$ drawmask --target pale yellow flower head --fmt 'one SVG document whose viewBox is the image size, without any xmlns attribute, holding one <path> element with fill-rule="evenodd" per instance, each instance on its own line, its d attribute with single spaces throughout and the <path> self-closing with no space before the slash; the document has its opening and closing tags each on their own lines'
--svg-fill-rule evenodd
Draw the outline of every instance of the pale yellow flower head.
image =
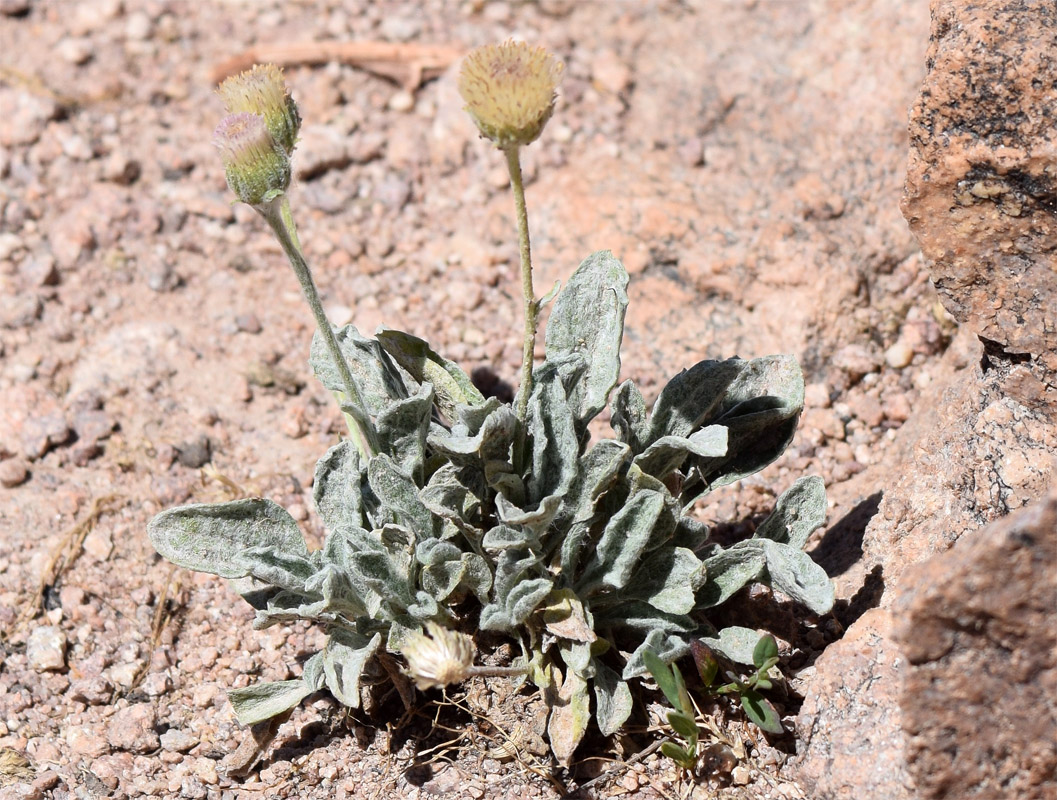
<svg viewBox="0 0 1057 800">
<path fill-rule="evenodd" d="M 466 104 L 465 109 L 471 116 L 481 133 L 503 150 L 528 144 L 537 139 L 553 112 L 557 89 L 564 66 L 544 48 L 510 40 L 501 44 L 483 46 L 472 51 L 464 60 L 459 77 L 458 88 Z"/>
<path fill-rule="evenodd" d="M 227 115 L 219 124 L 214 133 L 213 141 L 220 151 L 229 187 L 241 201 L 253 206 L 268 202 L 287 190 L 291 180 L 291 168 L 289 156 L 273 137 L 261 115 L 247 112 Z"/>
<path fill-rule="evenodd" d="M 408 673 L 420 690 L 441 687 L 467 680 L 474 657 L 474 649 L 471 638 L 465 634 L 450 630 L 430 621 L 426 626 L 429 636 L 419 633 L 411 634 L 400 649 L 408 663 Z"/>
<path fill-rule="evenodd" d="M 217 92 L 223 101 L 229 114 L 247 112 L 261 115 L 274 139 L 281 146 L 288 156 L 292 154 L 296 143 L 301 121 L 298 109 L 288 91 L 280 68 L 273 64 L 256 65 L 249 70 L 227 79 L 218 87 Z"/>
</svg>

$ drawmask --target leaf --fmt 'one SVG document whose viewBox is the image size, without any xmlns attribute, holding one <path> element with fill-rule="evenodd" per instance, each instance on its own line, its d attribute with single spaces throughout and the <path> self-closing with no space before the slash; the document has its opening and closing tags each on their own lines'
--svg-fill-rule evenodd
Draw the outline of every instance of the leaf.
<svg viewBox="0 0 1057 800">
<path fill-rule="evenodd" d="M 439 521 L 435 520 L 432 515 L 419 498 L 419 490 L 411 476 L 403 470 L 386 454 L 380 454 L 371 458 L 368 468 L 368 481 L 381 506 L 374 523 L 377 528 L 387 523 L 394 523 L 405 527 L 412 531 L 420 538 L 431 538 L 439 535 Z"/>
<path fill-rule="evenodd" d="M 381 642 L 381 633 L 376 633 L 370 638 L 345 629 L 333 629 L 323 653 L 323 665 L 327 686 L 336 699 L 344 705 L 351 708 L 359 708 L 360 702 L 359 683 L 365 664 L 376 652 Z"/>
<path fill-rule="evenodd" d="M 247 548 L 264 547 L 295 556 L 308 556 L 308 551 L 302 534 L 295 520 L 281 507 L 267 499 L 246 499 L 226 503 L 186 505 L 161 512 L 152 519 L 148 526 L 149 537 L 158 553 L 179 566 L 228 578 L 240 578 L 250 574 L 247 565 L 238 555 Z"/>
<path fill-rule="evenodd" d="M 612 440 L 601 440 L 580 457 L 577 474 L 553 522 L 554 535 L 561 537 L 561 572 L 566 575 L 574 575 L 578 563 L 583 539 L 596 515 L 595 507 L 600 497 L 615 484 L 630 451 L 626 444 Z"/>
<path fill-rule="evenodd" d="M 354 415 L 370 421 L 395 401 L 406 398 L 409 393 L 408 388 L 395 365 L 377 341 L 363 337 L 354 326 L 348 325 L 334 331 L 339 347 L 348 365 L 362 403 Z M 317 329 L 312 339 L 309 363 L 320 382 L 331 391 L 345 393 L 345 384 L 327 346 L 322 333 Z M 351 404 L 351 399 L 345 396 L 344 401 L 346 405 Z"/>
<path fill-rule="evenodd" d="M 704 565 L 693 552 L 685 548 L 661 547 L 651 553 L 641 562 L 623 593 L 626 597 L 640 598 L 659 610 L 674 614 L 688 614 L 693 610 L 696 600 L 696 592 L 705 578 Z"/>
<path fill-rule="evenodd" d="M 529 404 L 527 425 L 532 439 L 532 470 L 527 481 L 528 503 L 538 503 L 546 497 L 555 495 L 564 496 L 576 475 L 576 468 L 579 455 L 579 439 L 574 427 L 573 411 L 561 382 L 555 374 L 538 376 Z"/>
<path fill-rule="evenodd" d="M 820 527 L 826 521 L 827 503 L 824 480 L 816 476 L 808 476 L 798 480 L 778 498 L 774 511 L 759 525 L 753 538 L 764 538 L 802 549 L 813 531 Z"/>
<path fill-rule="evenodd" d="M 667 714 L 667 720 L 674 731 L 681 736 L 688 742 L 687 749 L 688 752 L 696 749 L 696 745 L 698 740 L 699 732 L 696 722 L 693 717 L 684 712 L 676 711 L 672 711 Z"/>
<path fill-rule="evenodd" d="M 685 691 L 685 686 L 681 686 L 681 680 L 677 675 L 674 667 L 664 663 L 651 649 L 647 649 L 642 652 L 642 662 L 672 706 L 677 709 L 682 708 L 681 691 Z"/>
<path fill-rule="evenodd" d="M 660 749 L 661 753 L 674 761 L 680 766 L 686 769 L 693 769 L 696 759 L 696 753 L 692 752 L 688 749 L 683 748 L 670 741 L 666 741 L 661 744 Z"/>
<path fill-rule="evenodd" d="M 716 421 L 728 388 L 744 370 L 747 362 L 734 358 L 723 361 L 704 360 L 674 376 L 661 391 L 654 404 L 649 425 L 649 431 L 643 444 L 647 445 L 665 436 L 688 437 L 704 424 Z"/>
<path fill-rule="evenodd" d="M 771 703 L 754 690 L 749 689 L 742 693 L 740 697 L 741 704 L 748 718 L 765 731 L 774 734 L 780 734 L 784 732 L 778 713 Z"/>
<path fill-rule="evenodd" d="M 640 391 L 630 379 L 621 384 L 615 393 L 611 402 L 611 424 L 618 435 L 620 441 L 630 446 L 632 452 L 638 454 L 646 447 L 649 439 L 649 426 L 644 400 Z"/>
<path fill-rule="evenodd" d="M 697 608 L 706 609 L 722 604 L 742 588 L 760 577 L 766 564 L 766 558 L 761 549 L 750 542 L 740 542 L 725 550 L 720 550 L 704 560 L 705 582 L 697 596 Z"/>
<path fill-rule="evenodd" d="M 598 638 L 594 631 L 590 618 L 590 612 L 585 609 L 582 602 L 571 589 L 553 590 L 545 600 L 545 605 L 541 608 L 543 625 L 549 633 L 567 640 L 588 643 L 594 642 Z"/>
<path fill-rule="evenodd" d="M 321 651 L 311 656 L 303 665 L 303 670 L 302 679 L 308 688 L 312 691 L 319 691 L 323 689 L 325 685 L 325 676 L 323 668 L 323 652 Z"/>
<path fill-rule="evenodd" d="M 754 649 L 752 657 L 752 664 L 758 669 L 763 670 L 765 665 L 770 659 L 778 657 L 778 646 L 773 636 L 769 634 L 762 635 Z"/>
<path fill-rule="evenodd" d="M 552 751 L 560 764 L 567 767 L 571 762 L 574 752 L 584 736 L 591 717 L 587 682 L 570 668 L 567 673 L 563 684 L 559 691 L 557 704 L 552 708 L 547 729 Z"/>
<path fill-rule="evenodd" d="M 361 485 L 362 479 L 358 450 L 351 441 L 346 440 L 330 448 L 317 463 L 314 476 L 313 497 L 316 507 L 327 529 L 331 531 L 343 526 L 363 526 L 364 520 Z"/>
<path fill-rule="evenodd" d="M 600 731 L 605 736 L 610 736 L 620 729 L 630 716 L 633 706 L 632 695 L 627 683 L 620 679 L 619 674 L 595 658 L 594 663 L 595 670 L 594 687 L 596 703 L 596 721 Z"/>
<path fill-rule="evenodd" d="M 302 678 L 283 681 L 259 683 L 247 687 L 228 691 L 228 696 L 238 721 L 241 725 L 250 725 L 270 719 L 295 707 L 313 691 Z"/>
<path fill-rule="evenodd" d="M 303 591 L 306 583 L 316 571 L 308 558 L 302 555 L 286 553 L 276 548 L 268 546 L 248 548 L 235 554 L 233 561 L 244 565 L 244 574 L 269 585 L 292 591 Z"/>
<path fill-rule="evenodd" d="M 542 498 L 535 509 L 525 511 L 519 508 L 499 494 L 496 498 L 496 508 L 499 517 L 506 526 L 523 526 L 529 528 L 532 532 L 537 534 L 547 527 L 555 517 L 562 502 L 562 497 L 558 495 L 550 495 Z"/>
<path fill-rule="evenodd" d="M 769 585 L 786 595 L 804 605 L 816 614 L 827 614 L 832 608 L 834 600 L 834 586 L 823 568 L 814 562 L 810 556 L 796 547 L 764 539 L 762 540 L 749 540 L 761 544 L 766 558 L 766 571 Z"/>
<path fill-rule="evenodd" d="M 682 637 L 668 633 L 662 627 L 649 632 L 645 639 L 628 658 L 622 674 L 624 681 L 645 673 L 644 653 L 652 651 L 662 662 L 674 661 L 688 652 L 688 646 Z"/>
<path fill-rule="evenodd" d="M 665 506 L 663 494 L 650 490 L 643 490 L 633 495 L 627 502 L 608 522 L 592 558 L 585 569 L 583 576 L 576 586 L 579 596 L 587 596 L 596 586 L 603 585 L 619 589 L 627 584 Z"/>
<path fill-rule="evenodd" d="M 662 479 L 682 466 L 688 455 L 704 458 L 718 458 L 726 455 L 727 449 L 728 429 L 721 425 L 711 425 L 697 431 L 688 437 L 674 436 L 670 435 L 661 437 L 648 446 L 633 462 L 644 472 L 658 478 Z"/>
<path fill-rule="evenodd" d="M 407 333 L 383 328 L 377 332 L 376 338 L 384 350 L 419 383 L 429 382 L 434 387 L 437 405 L 444 417 L 451 423 L 458 419 L 456 410 L 459 405 L 482 405 L 486 400 L 467 375 L 455 363 L 445 359 L 432 350 L 426 341 Z"/>
<path fill-rule="evenodd" d="M 423 466 L 427 438 L 433 406 L 433 392 L 430 384 L 425 384 L 411 397 L 396 401 L 378 413 L 375 422 L 379 444 L 378 452 L 384 453 L 391 458 L 398 469 L 410 476 L 417 485 L 423 481 Z"/>
<path fill-rule="evenodd" d="M 550 315 L 545 334 L 547 361 L 556 361 L 572 354 L 581 355 L 584 363 L 583 371 L 569 393 L 570 402 L 574 409 L 578 438 L 586 428 L 586 424 L 603 409 L 620 372 L 620 350 L 627 302 L 628 275 L 622 264 L 608 250 L 594 253 L 581 263 L 558 296 Z"/>
<path fill-rule="evenodd" d="M 719 662 L 710 648 L 703 641 L 693 639 L 690 643 L 690 650 L 703 685 L 707 688 L 711 686 L 715 679 L 719 669 Z"/>
<path fill-rule="evenodd" d="M 742 627 L 730 626 L 719 631 L 718 635 L 713 637 L 701 637 L 700 642 L 734 663 L 749 665 L 753 663 L 753 655 L 760 636 L 757 631 Z"/>
<path fill-rule="evenodd" d="M 480 545 L 487 551 L 494 552 L 511 549 L 526 549 L 537 550 L 539 546 L 539 540 L 532 528 L 520 527 L 515 527 L 505 524 L 500 524 L 486 532 Z"/>
<path fill-rule="evenodd" d="M 464 553 L 455 545 L 448 541 L 432 539 L 420 543 L 416 550 L 416 560 L 424 566 L 420 579 L 423 589 L 438 601 L 444 601 L 461 586 L 464 586 L 480 598 L 486 598 L 492 579 L 487 563 L 481 556 L 475 553 Z"/>
</svg>

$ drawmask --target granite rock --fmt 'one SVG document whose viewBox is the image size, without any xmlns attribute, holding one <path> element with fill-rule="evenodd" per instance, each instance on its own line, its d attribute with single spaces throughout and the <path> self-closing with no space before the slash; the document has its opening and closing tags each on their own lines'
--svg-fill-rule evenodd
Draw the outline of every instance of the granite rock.
<svg viewBox="0 0 1057 800">
<path fill-rule="evenodd" d="M 915 589 L 903 593 L 895 607 L 900 624 L 895 634 L 908 660 L 900 704 L 907 741 L 907 763 L 922 798 L 996 799 L 1012 797 L 1031 800 L 1053 797 L 1057 787 L 1057 631 L 1053 624 L 1057 585 L 1057 486 L 1047 499 L 960 541 L 954 549 L 909 569 L 904 584 Z"/>
<path fill-rule="evenodd" d="M 1057 66 L 1051 56 L 1057 45 L 1057 15 L 1030 0 L 983 0 L 969 4 L 956 0 L 932 0 L 932 33 L 926 61 L 928 73 L 910 117 L 911 152 L 902 209 L 930 265 L 931 275 L 945 306 L 958 320 L 1010 353 L 1034 355 L 1052 372 L 1057 370 L 1057 214 L 1054 207 L 1057 179 L 1053 156 L 1057 145 L 1057 105 L 1054 94 Z"/>
</svg>

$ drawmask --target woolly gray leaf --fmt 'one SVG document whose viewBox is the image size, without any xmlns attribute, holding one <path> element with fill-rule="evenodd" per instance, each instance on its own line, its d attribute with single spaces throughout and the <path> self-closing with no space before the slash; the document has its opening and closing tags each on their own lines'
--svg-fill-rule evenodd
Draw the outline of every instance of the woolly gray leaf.
<svg viewBox="0 0 1057 800">
<path fill-rule="evenodd" d="M 358 708 L 360 704 L 359 682 L 365 665 L 378 649 L 381 642 L 381 635 L 377 632 L 370 638 L 348 630 L 336 629 L 332 631 L 323 654 L 323 665 L 327 687 L 338 701 L 351 708 Z"/>
<path fill-rule="evenodd" d="M 727 451 L 728 429 L 721 425 L 711 425 L 694 432 L 688 437 L 666 435 L 656 440 L 634 459 L 634 463 L 646 473 L 661 479 L 682 466 L 688 455 L 704 458 L 718 458 L 726 455 Z"/>
<path fill-rule="evenodd" d="M 565 391 L 556 374 L 550 374 L 538 379 L 529 404 L 528 427 L 532 440 L 532 471 L 527 481 L 528 503 L 538 503 L 549 495 L 565 495 L 576 474 L 576 465 L 579 454 L 579 440 L 574 425 L 573 411 L 565 395 Z"/>
<path fill-rule="evenodd" d="M 570 403 L 574 407 L 579 435 L 586 429 L 586 424 L 603 409 L 620 372 L 620 350 L 627 302 L 628 275 L 622 264 L 608 250 L 594 253 L 580 264 L 556 299 L 546 327 L 546 348 L 548 360 L 556 360 L 574 353 L 583 356 L 585 369 L 570 392 Z"/>
<path fill-rule="evenodd" d="M 753 652 L 761 636 L 756 630 L 735 626 L 729 626 L 720 631 L 717 636 L 700 637 L 700 641 L 731 661 L 740 664 L 753 665 Z"/>
<path fill-rule="evenodd" d="M 706 580 L 698 594 L 697 607 L 703 609 L 720 605 L 749 583 L 759 579 L 766 564 L 766 558 L 760 547 L 752 539 L 748 542 L 740 542 L 725 550 L 721 550 L 712 555 L 704 561 Z"/>
<path fill-rule="evenodd" d="M 354 444 L 347 440 L 330 448 L 316 464 L 313 488 L 313 498 L 317 509 L 327 529 L 331 531 L 343 526 L 360 526 L 364 524 L 363 506 L 361 485 L 363 476 L 360 467 L 359 454 Z"/>
<path fill-rule="evenodd" d="M 614 395 L 611 404 L 611 423 L 621 442 L 628 444 L 634 454 L 638 454 L 647 446 L 649 439 L 649 425 L 644 400 L 640 391 L 630 379 L 620 385 Z"/>
<path fill-rule="evenodd" d="M 643 660 L 643 653 L 648 650 L 654 652 L 663 662 L 668 663 L 676 660 L 686 654 L 689 650 L 689 646 L 681 636 L 669 633 L 661 629 L 657 629 L 650 632 L 642 643 L 628 658 L 621 676 L 624 681 L 647 673 L 647 669 Z"/>
<path fill-rule="evenodd" d="M 228 691 L 228 697 L 239 723 L 246 726 L 267 720 L 294 708 L 313 691 L 302 679 L 260 683 L 243 688 Z"/>
<path fill-rule="evenodd" d="M 483 404 L 485 399 L 466 374 L 455 363 L 445 359 L 432 350 L 426 341 L 406 333 L 384 328 L 377 332 L 376 338 L 384 350 L 419 383 L 431 383 L 435 389 L 437 406 L 448 421 L 453 423 L 457 418 L 457 409 L 459 405 L 473 406 Z"/>
<path fill-rule="evenodd" d="M 579 560 L 582 542 L 596 515 L 595 506 L 599 499 L 616 481 L 630 451 L 629 445 L 613 440 L 601 440 L 580 458 L 577 475 L 554 521 L 553 527 L 554 535 L 561 537 L 561 569 L 563 574 L 574 575 Z"/>
<path fill-rule="evenodd" d="M 353 326 L 347 325 L 335 331 L 339 347 L 348 365 L 364 406 L 357 410 L 364 420 L 374 418 L 396 400 L 405 399 L 410 393 L 398 369 L 377 341 L 363 337 Z M 320 382 L 330 391 L 345 393 L 345 385 L 321 333 L 317 330 L 312 339 L 309 363 Z M 343 402 L 349 403 L 351 399 L 346 397 Z"/>
<path fill-rule="evenodd" d="M 243 564 L 244 574 L 267 584 L 291 591 L 300 591 L 316 571 L 307 557 L 297 554 L 286 553 L 279 549 L 271 546 L 258 546 L 245 549 L 235 554 L 233 562 Z"/>
<path fill-rule="evenodd" d="M 496 496 L 496 510 L 501 521 L 507 525 L 514 526 L 525 526 L 538 533 L 547 528 L 557 513 L 562 501 L 562 496 L 552 495 L 542 498 L 536 509 L 528 510 L 522 510 L 514 505 L 501 495 Z"/>
<path fill-rule="evenodd" d="M 820 527 L 826 520 L 827 504 L 824 480 L 816 476 L 809 476 L 798 480 L 778 498 L 774 511 L 756 530 L 754 537 L 784 543 L 798 549 L 802 549 L 813 531 Z"/>
<path fill-rule="evenodd" d="M 621 680 L 620 675 L 597 659 L 593 662 L 595 668 L 594 687 L 596 706 L 596 721 L 600 731 L 605 737 L 614 734 L 628 719 L 633 709 L 633 702 L 630 689 L 625 681 Z"/>
<path fill-rule="evenodd" d="M 665 436 L 688 437 L 697 429 L 718 416 L 728 388 L 745 369 L 748 362 L 735 358 L 722 361 L 704 360 L 681 372 L 669 381 L 659 394 L 653 408 L 645 444 L 649 444 Z"/>
<path fill-rule="evenodd" d="M 692 551 L 684 548 L 662 547 L 649 554 L 636 569 L 633 577 L 623 594 L 630 598 L 640 598 L 659 610 L 673 614 L 688 614 L 693 610 L 695 603 L 695 593 L 704 580 L 704 565 Z"/>
<path fill-rule="evenodd" d="M 623 507 L 611 517 L 577 587 L 577 594 L 586 597 L 599 585 L 615 588 L 624 588 L 638 563 L 639 558 L 650 539 L 657 521 L 665 507 L 663 494 L 650 490 L 643 490 L 631 496 Z"/>
<path fill-rule="evenodd" d="M 304 663 L 303 670 L 302 679 L 308 688 L 313 692 L 322 690 L 325 685 L 325 676 L 323 666 L 323 652 L 319 651 L 312 656 Z"/>
<path fill-rule="evenodd" d="M 817 614 L 825 614 L 831 610 L 834 600 L 834 587 L 824 569 L 813 561 L 810 556 L 797 547 L 765 539 L 753 541 L 760 544 L 766 559 L 766 572 L 771 586 L 794 600 L 798 601 Z"/>
<path fill-rule="evenodd" d="M 282 507 L 267 499 L 247 499 L 217 504 L 195 504 L 170 509 L 155 516 L 148 525 L 149 538 L 158 553 L 179 566 L 228 578 L 240 578 L 250 574 L 247 565 L 238 555 L 246 549 L 256 547 L 270 548 L 289 555 L 308 557 L 308 551 L 302 534 L 296 522 Z"/>
<path fill-rule="evenodd" d="M 526 549 L 538 551 L 540 545 L 539 540 L 532 528 L 502 524 L 492 527 L 484 536 L 481 543 L 484 549 L 493 552 L 497 552 L 510 549 Z"/>
<path fill-rule="evenodd" d="M 396 401 L 380 412 L 375 421 L 379 439 L 379 452 L 384 452 L 391 458 L 399 470 L 408 475 L 417 482 L 421 481 L 426 442 L 433 406 L 433 390 L 431 385 L 423 384 L 412 397 Z"/>
<path fill-rule="evenodd" d="M 392 522 L 410 529 L 420 538 L 431 538 L 439 536 L 439 521 L 435 519 L 419 498 L 419 490 L 411 476 L 398 467 L 394 461 L 386 454 L 380 454 L 373 457 L 368 466 L 368 483 L 381 504 L 374 524 L 380 527 L 379 523 Z"/>
</svg>

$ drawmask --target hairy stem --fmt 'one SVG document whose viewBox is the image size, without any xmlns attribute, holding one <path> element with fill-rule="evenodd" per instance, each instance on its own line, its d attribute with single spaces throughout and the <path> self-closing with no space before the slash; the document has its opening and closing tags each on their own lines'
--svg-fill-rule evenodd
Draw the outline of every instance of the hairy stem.
<svg viewBox="0 0 1057 800">
<path fill-rule="evenodd" d="M 378 448 L 373 425 L 369 419 L 363 418 L 362 410 L 364 406 L 358 388 L 340 348 L 332 326 L 324 310 L 308 265 L 304 257 L 292 216 L 287 195 L 283 195 L 254 208 L 261 214 L 272 229 L 292 266 L 306 300 L 312 312 L 319 330 L 342 379 L 350 411 L 345 414 L 354 443 L 362 456 L 368 457 L 377 452 Z"/>
<path fill-rule="evenodd" d="M 520 163 L 518 145 L 503 150 L 506 156 L 514 198 L 519 240 L 519 249 L 524 307 L 524 317 L 523 358 L 517 407 L 516 411 L 518 419 L 524 422 L 526 418 L 529 398 L 532 388 L 533 358 L 537 328 L 538 305 L 534 296 L 528 223 L 523 181 Z"/>
</svg>

